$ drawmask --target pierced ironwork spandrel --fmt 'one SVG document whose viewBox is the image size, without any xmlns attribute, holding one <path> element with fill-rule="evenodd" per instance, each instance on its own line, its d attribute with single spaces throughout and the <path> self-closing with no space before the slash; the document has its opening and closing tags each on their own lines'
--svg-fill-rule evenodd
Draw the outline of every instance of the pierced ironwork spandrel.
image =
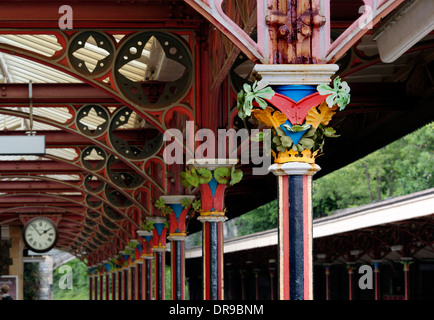
<svg viewBox="0 0 434 320">
<path fill-rule="evenodd" d="M 102 33 L 94 31 L 86 31 L 80 33 L 74 37 L 71 41 L 68 52 L 68 57 L 71 64 L 76 71 L 86 76 L 96 76 L 108 71 L 112 62 L 114 54 L 114 49 L 112 41 L 107 36 Z"/>
<path fill-rule="evenodd" d="M 164 107 L 175 101 L 179 100 L 184 95 L 191 84 L 192 72 L 192 62 L 189 51 L 185 45 L 180 40 L 169 34 L 154 31 L 150 32 L 144 32 L 134 36 L 123 44 L 118 53 L 116 58 L 114 72 L 118 88 L 128 99 L 141 106 L 156 108 Z M 133 67 L 137 67 L 139 65 L 142 72 L 139 74 L 132 72 Z"/>
<path fill-rule="evenodd" d="M 106 108 L 98 105 L 85 105 L 80 108 L 77 113 L 76 118 L 76 124 L 78 128 L 81 132 L 87 136 L 94 137 L 100 136 L 105 133 L 109 125 L 110 121 L 110 117 L 109 113 Z"/>
<path fill-rule="evenodd" d="M 141 160 L 151 156 L 159 150 L 163 142 L 163 134 L 148 124 L 145 129 L 143 122 L 139 118 L 135 112 L 128 108 L 124 107 L 116 112 L 110 124 L 110 140 L 114 148 L 122 155 L 130 159 L 137 160 Z"/>
<path fill-rule="evenodd" d="M 121 161 L 114 156 L 110 155 L 107 161 L 107 166 L 106 168 L 108 176 L 113 183 L 119 187 L 124 188 L 130 189 L 138 187 L 144 183 L 145 179 L 141 176 L 137 175 L 133 170 L 127 171 L 129 167 L 125 168 L 122 161 Z"/>
</svg>

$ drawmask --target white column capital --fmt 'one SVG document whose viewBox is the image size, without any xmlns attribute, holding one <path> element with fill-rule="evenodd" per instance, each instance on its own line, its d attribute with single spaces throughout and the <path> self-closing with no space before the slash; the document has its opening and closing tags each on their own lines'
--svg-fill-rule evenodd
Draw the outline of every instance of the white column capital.
<svg viewBox="0 0 434 320">
<path fill-rule="evenodd" d="M 258 75 L 270 85 L 317 85 L 323 83 L 327 84 L 330 83 L 331 77 L 338 71 L 339 67 L 337 64 L 256 64 L 252 70 L 253 75 Z"/>
<path fill-rule="evenodd" d="M 171 241 L 185 241 L 187 238 L 187 236 L 185 235 L 169 234 L 168 238 L 167 239 Z"/>
<path fill-rule="evenodd" d="M 165 195 L 160 197 L 165 203 L 166 204 L 181 204 L 182 200 L 185 199 L 189 199 L 193 201 L 196 197 L 195 195 Z"/>
<path fill-rule="evenodd" d="M 233 159 L 221 158 L 197 158 L 195 159 L 191 159 L 187 161 L 187 165 L 190 167 L 199 168 L 206 168 L 210 170 L 214 170 L 219 167 L 230 167 L 237 164 L 238 163 L 238 159 L 234 158 Z"/>
<path fill-rule="evenodd" d="M 308 175 L 312 176 L 321 169 L 317 164 L 312 164 L 301 162 L 289 162 L 281 164 L 274 164 L 269 167 L 268 170 L 277 176 L 286 175 Z"/>
<path fill-rule="evenodd" d="M 198 217 L 197 216 L 197 220 L 201 221 L 202 223 L 209 222 L 223 222 L 227 220 L 228 219 L 226 216 L 222 215 L 214 215 L 210 214 L 212 215 L 202 215 Z"/>
</svg>

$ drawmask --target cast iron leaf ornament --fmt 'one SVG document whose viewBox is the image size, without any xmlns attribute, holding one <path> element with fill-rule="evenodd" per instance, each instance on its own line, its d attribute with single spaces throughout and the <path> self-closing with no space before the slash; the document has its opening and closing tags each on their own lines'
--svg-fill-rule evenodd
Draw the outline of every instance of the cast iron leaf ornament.
<svg viewBox="0 0 434 320">
<path fill-rule="evenodd" d="M 148 231 L 152 231 L 154 228 L 153 222 L 151 221 L 147 221 L 143 224 L 142 225 L 142 230 Z"/>
<path fill-rule="evenodd" d="M 333 88 L 332 88 L 326 84 L 321 84 L 317 86 L 317 90 L 320 95 L 330 95 L 326 98 L 326 102 L 329 108 L 333 108 L 336 104 L 339 108 L 339 110 L 343 110 L 350 101 L 350 88 L 346 81 L 341 81 L 340 77 L 336 77 L 333 82 Z"/>
<path fill-rule="evenodd" d="M 138 245 L 138 244 L 139 243 L 130 241 L 129 243 L 128 241 L 128 247 L 132 249 L 136 248 Z"/>
<path fill-rule="evenodd" d="M 216 168 L 213 173 L 210 169 L 202 168 L 188 170 L 188 169 L 180 173 L 180 181 L 183 186 L 188 189 L 192 187 L 196 187 L 200 184 L 206 184 L 210 182 L 213 177 L 220 184 L 225 184 L 231 186 L 241 181 L 243 176 L 243 172 L 233 166 L 234 167 L 229 168 L 225 167 Z"/>
<path fill-rule="evenodd" d="M 163 214 L 164 215 L 171 214 L 173 212 L 171 208 L 165 204 L 165 201 L 161 198 L 160 198 L 156 200 L 155 207 L 160 210 Z"/>
<path fill-rule="evenodd" d="M 252 86 L 246 83 L 243 85 L 243 89 L 238 93 L 237 98 L 237 103 L 238 115 L 242 120 L 251 115 L 251 111 L 253 108 L 253 99 L 257 102 L 260 108 L 265 109 L 268 105 L 264 99 L 271 99 L 275 93 L 271 87 L 267 86 L 268 84 L 263 80 L 259 82 L 255 81 Z"/>
<path fill-rule="evenodd" d="M 200 200 L 196 199 L 193 202 L 191 199 L 187 198 L 183 198 L 182 200 L 181 198 L 181 204 L 184 209 L 188 209 L 189 210 L 188 213 L 191 218 L 195 216 L 196 212 L 199 212 L 201 208 L 201 204 Z"/>
</svg>

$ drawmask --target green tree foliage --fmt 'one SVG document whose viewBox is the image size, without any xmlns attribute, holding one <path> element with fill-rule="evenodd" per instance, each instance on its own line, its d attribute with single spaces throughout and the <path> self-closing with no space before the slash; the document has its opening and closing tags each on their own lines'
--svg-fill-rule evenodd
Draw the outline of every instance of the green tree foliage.
<svg viewBox="0 0 434 320">
<path fill-rule="evenodd" d="M 73 285 L 72 289 L 61 289 L 59 285 L 61 278 L 66 273 L 60 273 L 58 268 L 54 270 L 53 279 L 53 300 L 89 300 L 89 282 L 88 271 L 87 267 L 83 262 L 78 259 L 75 259 L 65 264 L 71 267 L 72 273 Z"/>
<path fill-rule="evenodd" d="M 434 145 L 434 123 L 431 123 L 347 166 L 313 181 L 313 209 L 315 217 L 331 214 L 334 210 L 359 206 L 391 197 L 400 196 L 434 187 L 434 179 L 433 175 L 434 169 L 433 153 Z M 236 222 L 240 236 L 277 227 L 277 201 L 275 200 L 241 216 Z"/>
<path fill-rule="evenodd" d="M 313 185 L 313 204 L 315 216 L 331 214 L 334 210 L 362 205 L 392 197 L 404 195 L 434 187 L 434 160 L 433 156 L 434 142 L 434 123 L 431 123 L 398 140 L 341 169 L 316 180 Z"/>
<path fill-rule="evenodd" d="M 238 235 L 240 236 L 250 234 L 252 233 L 270 229 L 277 227 L 278 210 L 277 205 L 277 200 L 274 200 L 247 213 L 241 216 L 235 223 L 239 231 Z"/>
<path fill-rule="evenodd" d="M 38 300 L 39 296 L 39 282 L 40 278 L 39 275 L 39 263 L 24 263 L 23 280 L 23 300 Z"/>
</svg>

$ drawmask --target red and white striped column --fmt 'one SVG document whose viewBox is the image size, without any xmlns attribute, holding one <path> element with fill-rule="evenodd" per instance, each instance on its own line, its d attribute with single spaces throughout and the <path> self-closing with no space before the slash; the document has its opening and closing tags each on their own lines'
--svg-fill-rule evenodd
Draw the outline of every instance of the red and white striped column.
<svg viewBox="0 0 434 320">
<path fill-rule="evenodd" d="M 171 242 L 171 276 L 172 300 L 185 300 L 185 241 L 187 237 L 187 228 L 186 221 L 189 208 L 182 205 L 182 200 L 187 199 L 191 202 L 195 199 L 195 196 L 187 195 L 167 195 L 159 197 L 164 200 L 165 204 L 171 208 L 172 212 L 169 216 L 169 234 L 168 238 Z"/>
<path fill-rule="evenodd" d="M 349 300 L 353 300 L 354 292 L 354 285 L 353 280 L 354 268 L 355 268 L 354 263 L 347 263 L 348 279 L 348 292 Z"/>
<path fill-rule="evenodd" d="M 404 278 L 404 300 L 410 300 L 410 281 L 409 277 L 410 269 L 410 264 L 414 263 L 413 262 L 411 257 L 405 257 L 401 258 L 401 263 L 403 264 Z"/>
<path fill-rule="evenodd" d="M 155 300 L 165 300 L 165 258 L 166 260 L 165 254 L 167 250 L 166 244 L 167 224 L 167 218 L 163 216 L 152 216 L 147 218 L 147 220 L 152 221 L 154 227 L 153 232 L 153 245 L 152 250 L 154 254 L 154 278 L 155 280 L 154 285 L 155 289 L 154 296 Z"/>
<path fill-rule="evenodd" d="M 330 270 L 331 264 L 324 264 L 325 270 L 325 276 L 326 284 L 325 282 L 326 290 L 326 300 L 330 300 Z"/>
<path fill-rule="evenodd" d="M 312 176 L 320 169 L 318 165 L 299 162 L 290 162 L 282 164 L 274 164 L 268 169 L 278 177 L 278 209 L 279 213 L 278 222 L 278 234 L 279 248 L 278 252 L 279 260 L 279 298 L 282 300 L 313 300 L 313 291 L 312 232 Z"/>
<path fill-rule="evenodd" d="M 138 230 L 137 233 L 139 235 L 142 248 L 141 254 L 143 261 L 142 270 L 143 300 L 153 300 L 152 291 L 152 261 L 154 257 L 152 250 L 153 244 L 153 231 Z"/>
<path fill-rule="evenodd" d="M 380 300 L 380 281 L 379 283 L 380 268 L 381 260 L 373 260 L 374 270 L 374 296 L 375 300 Z"/>
</svg>

